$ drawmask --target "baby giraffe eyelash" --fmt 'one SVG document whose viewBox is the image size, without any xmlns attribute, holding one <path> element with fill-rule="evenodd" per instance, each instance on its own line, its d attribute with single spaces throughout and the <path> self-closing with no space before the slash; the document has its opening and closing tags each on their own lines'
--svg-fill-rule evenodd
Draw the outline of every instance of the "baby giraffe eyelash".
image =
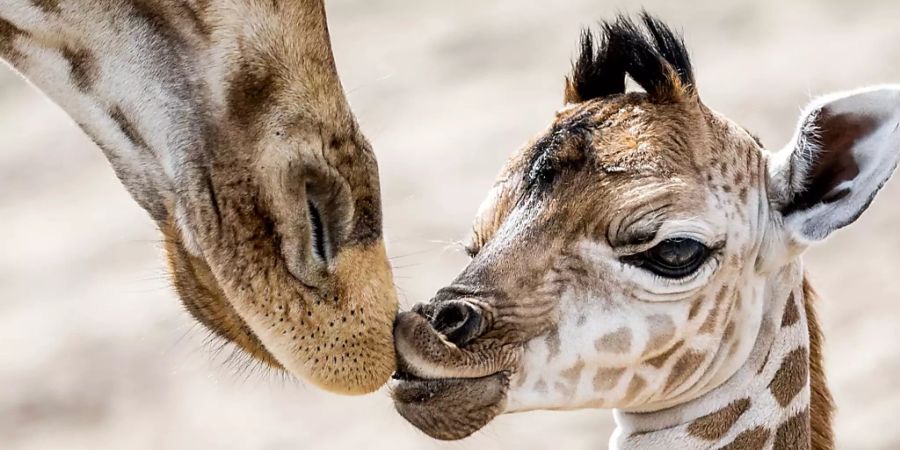
<svg viewBox="0 0 900 450">
<path fill-rule="evenodd" d="M 705 264 L 721 247 L 721 243 L 709 247 L 698 240 L 686 237 L 675 237 L 662 240 L 654 246 L 641 252 L 621 257 L 621 261 L 625 263 L 648 271 L 659 277 L 670 280 L 684 279 L 700 270 Z"/>
</svg>

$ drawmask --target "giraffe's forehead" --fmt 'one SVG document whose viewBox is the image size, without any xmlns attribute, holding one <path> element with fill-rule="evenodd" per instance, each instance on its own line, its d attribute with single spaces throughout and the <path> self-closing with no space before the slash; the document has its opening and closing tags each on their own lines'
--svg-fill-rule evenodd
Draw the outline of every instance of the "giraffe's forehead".
<svg viewBox="0 0 900 450">
<path fill-rule="evenodd" d="M 476 233 L 490 235 L 522 198 L 538 190 L 551 206 L 546 216 L 555 218 L 622 216 L 649 206 L 661 206 L 661 219 L 669 216 L 698 217 L 721 222 L 723 213 L 737 219 L 754 189 L 758 189 L 764 167 L 759 146 L 751 135 L 729 120 L 697 103 L 656 104 L 648 101 L 640 94 L 628 94 L 610 99 L 601 99 L 563 108 L 549 128 L 510 159 L 492 193 L 486 200 L 476 221 Z"/>
<path fill-rule="evenodd" d="M 697 102 L 659 103 L 649 101 L 643 93 L 630 93 L 618 97 L 599 99 L 566 107 L 559 111 L 549 133 L 559 134 L 559 130 L 587 130 L 589 138 L 583 146 L 585 160 L 592 162 L 603 171 L 662 176 L 695 174 L 711 175 L 714 179 L 724 172 L 747 164 L 760 150 L 758 140 L 733 121 Z M 738 185 L 747 182 L 738 180 Z"/>
<path fill-rule="evenodd" d="M 696 105 L 679 103 L 669 104 L 659 104 L 647 101 L 643 95 L 638 93 L 611 99 L 598 99 L 561 112 L 553 126 L 561 128 L 585 126 L 589 129 L 590 140 L 585 149 L 587 158 L 596 162 L 601 169 L 612 172 L 666 173 L 678 168 L 687 151 L 703 147 L 702 137 L 696 131 L 705 127 L 704 120 Z"/>
</svg>

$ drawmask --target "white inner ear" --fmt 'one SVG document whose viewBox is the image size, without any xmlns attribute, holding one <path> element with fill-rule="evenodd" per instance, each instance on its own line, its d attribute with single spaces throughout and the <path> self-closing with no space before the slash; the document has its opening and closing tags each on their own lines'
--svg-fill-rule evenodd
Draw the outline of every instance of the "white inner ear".
<svg viewBox="0 0 900 450">
<path fill-rule="evenodd" d="M 868 88 L 826 96 L 815 101 L 805 110 L 791 144 L 773 156 L 770 163 L 771 199 L 776 208 L 783 208 L 804 191 L 814 181 L 815 166 L 826 152 L 835 151 L 819 140 L 820 131 L 814 115 L 825 110 L 832 117 L 851 117 L 874 124 L 858 136 L 840 136 L 856 139 L 848 150 L 860 171 L 855 177 L 837 184 L 830 192 L 846 189 L 850 192 L 840 199 L 830 202 L 821 202 L 790 212 L 785 218 L 784 224 L 794 240 L 801 244 L 824 239 L 833 231 L 854 222 L 871 202 L 876 194 L 893 172 L 900 158 L 900 85 L 891 85 Z M 845 133 L 861 133 L 858 128 L 849 127 Z"/>
</svg>

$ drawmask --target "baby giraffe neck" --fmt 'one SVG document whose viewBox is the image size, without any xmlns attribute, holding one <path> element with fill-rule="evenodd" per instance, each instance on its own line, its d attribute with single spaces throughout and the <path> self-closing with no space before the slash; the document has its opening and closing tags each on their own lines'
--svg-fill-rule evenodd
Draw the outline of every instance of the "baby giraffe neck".
<svg viewBox="0 0 900 450">
<path fill-rule="evenodd" d="M 610 447 L 618 449 L 670 449 L 674 448 L 697 449 L 832 449 L 834 445 L 831 427 L 832 399 L 825 383 L 821 353 L 821 336 L 812 303 L 816 295 L 799 268 L 793 286 L 771 289 L 772 296 L 767 299 L 769 306 L 754 347 L 745 364 L 723 384 L 698 398 L 677 406 L 649 413 L 614 412 L 618 427 L 610 442 Z"/>
</svg>

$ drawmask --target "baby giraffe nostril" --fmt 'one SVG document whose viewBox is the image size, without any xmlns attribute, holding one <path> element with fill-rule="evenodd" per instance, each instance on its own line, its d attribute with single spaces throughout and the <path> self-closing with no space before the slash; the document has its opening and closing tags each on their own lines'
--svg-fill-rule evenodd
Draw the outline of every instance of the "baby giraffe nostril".
<svg viewBox="0 0 900 450">
<path fill-rule="evenodd" d="M 458 346 L 462 346 L 470 342 L 481 334 L 482 323 L 481 316 L 477 310 L 466 302 L 449 302 L 438 306 L 434 315 L 431 319 L 431 324 L 437 331 L 441 333 L 451 342 Z"/>
</svg>

